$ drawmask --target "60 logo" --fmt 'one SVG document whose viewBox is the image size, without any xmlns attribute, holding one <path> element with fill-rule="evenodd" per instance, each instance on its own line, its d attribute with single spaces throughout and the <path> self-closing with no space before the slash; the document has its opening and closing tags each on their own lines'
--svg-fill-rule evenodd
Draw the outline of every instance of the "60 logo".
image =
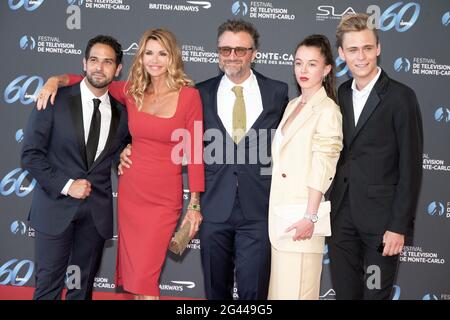
<svg viewBox="0 0 450 320">
<path fill-rule="evenodd" d="M 14 192 L 19 197 L 24 197 L 30 193 L 34 188 L 36 184 L 36 180 L 32 179 L 31 183 L 26 188 L 22 185 L 25 179 L 29 173 L 26 169 L 24 172 L 22 168 L 17 168 L 12 171 L 5 176 L 0 183 L 0 191 L 1 195 L 6 196 L 10 195 Z M 15 177 L 18 173 L 19 175 L 16 179 Z"/>
<path fill-rule="evenodd" d="M 5 92 L 5 99 L 6 103 L 13 103 L 19 100 L 24 104 L 29 104 L 34 102 L 34 98 L 41 89 L 44 84 L 44 80 L 42 77 L 34 76 L 28 77 L 27 75 L 23 75 L 16 78 L 6 87 Z M 32 94 L 27 94 L 27 91 L 30 86 L 37 82 L 36 87 Z"/>
<path fill-rule="evenodd" d="M 26 284 L 31 277 L 33 273 L 34 269 L 34 263 L 29 260 L 24 260 L 20 261 L 20 263 L 18 259 L 12 259 L 8 261 L 4 265 L 0 267 L 0 285 L 7 285 L 9 284 L 15 286 L 22 286 Z M 20 273 L 25 266 L 25 275 L 21 277 L 18 277 Z"/>
<path fill-rule="evenodd" d="M 420 12 L 420 5 L 417 3 L 411 2 L 404 5 L 404 2 L 400 1 L 393 4 L 389 7 L 383 13 L 379 18 L 379 28 L 383 31 L 387 31 L 395 27 L 396 31 L 400 32 L 404 32 L 413 26 L 418 19 Z M 403 21 L 404 17 L 407 17 L 407 12 L 408 14 L 410 10 L 412 12 L 409 21 Z M 372 8 L 376 13 L 380 9 L 376 6 L 371 6 L 368 9 L 368 13 Z M 397 13 L 394 11 L 398 10 Z"/>
<path fill-rule="evenodd" d="M 29 77 L 26 75 L 21 75 L 12 81 L 6 88 L 4 94 L 4 98 L 7 103 L 13 103 L 19 100 L 23 104 L 30 104 L 34 102 L 34 98 L 43 86 L 44 82 L 43 78 L 38 76 L 33 76 Z M 27 93 L 27 91 L 32 84 L 37 83 L 35 89 L 32 94 Z"/>
<path fill-rule="evenodd" d="M 23 7 L 28 11 L 33 11 L 39 7 L 44 1 L 45 0 L 9 0 L 8 3 L 11 10 L 17 10 L 22 7 Z"/>
</svg>

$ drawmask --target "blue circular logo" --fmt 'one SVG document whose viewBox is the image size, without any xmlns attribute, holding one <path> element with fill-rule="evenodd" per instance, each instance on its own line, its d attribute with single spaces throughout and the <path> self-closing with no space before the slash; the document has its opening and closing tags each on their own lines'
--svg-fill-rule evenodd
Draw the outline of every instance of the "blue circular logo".
<svg viewBox="0 0 450 320">
<path fill-rule="evenodd" d="M 444 14 L 442 17 L 442 23 L 446 28 L 450 23 L 450 11 L 445 13 Z"/>
<path fill-rule="evenodd" d="M 24 235 L 26 232 L 26 225 L 24 222 L 20 221 L 14 221 L 11 225 L 10 229 L 13 234 L 19 234 Z"/>
<path fill-rule="evenodd" d="M 83 4 L 84 0 L 67 0 L 68 4 L 71 5 L 76 5 L 81 6 Z"/>
<path fill-rule="evenodd" d="M 235 15 L 241 15 L 243 16 L 247 15 L 248 11 L 248 7 L 246 3 L 242 1 L 237 1 L 233 3 L 231 10 L 234 16 Z"/>
<path fill-rule="evenodd" d="M 34 38 L 30 36 L 24 35 L 20 40 L 20 48 L 24 50 L 28 48 L 28 49 L 33 50 L 35 47 L 36 43 Z"/>
<path fill-rule="evenodd" d="M 427 294 L 423 296 L 422 300 L 439 300 L 437 296 L 434 294 Z"/>
<path fill-rule="evenodd" d="M 403 70 L 404 72 L 408 72 L 410 69 L 410 65 L 411 67 L 410 61 L 406 58 L 400 57 L 394 61 L 394 68 L 396 72 L 399 72 Z"/>
<path fill-rule="evenodd" d="M 327 243 L 324 247 L 323 256 L 323 264 L 326 265 L 330 263 L 330 259 L 328 255 L 328 246 Z"/>
<path fill-rule="evenodd" d="M 401 292 L 401 290 L 400 286 L 396 285 L 394 285 L 393 288 L 394 292 L 392 298 L 392 300 L 399 300 Z"/>
<path fill-rule="evenodd" d="M 23 129 L 18 129 L 15 135 L 15 138 L 18 143 L 19 143 L 23 141 Z"/>
<path fill-rule="evenodd" d="M 438 107 L 438 108 L 435 112 L 434 117 L 437 122 L 441 122 L 446 123 L 450 122 L 450 109 L 446 107 Z"/>
<path fill-rule="evenodd" d="M 342 59 L 338 56 L 335 61 L 336 69 L 336 77 L 338 78 L 343 76 L 347 74 L 350 77 L 352 77 L 352 75 L 348 67 L 343 59 Z M 340 71 L 337 71 L 338 70 Z"/>
<path fill-rule="evenodd" d="M 427 210 L 428 214 L 432 216 L 437 215 L 441 216 L 443 215 L 445 211 L 445 207 L 444 206 L 441 202 L 437 201 L 433 201 L 428 205 Z"/>
</svg>

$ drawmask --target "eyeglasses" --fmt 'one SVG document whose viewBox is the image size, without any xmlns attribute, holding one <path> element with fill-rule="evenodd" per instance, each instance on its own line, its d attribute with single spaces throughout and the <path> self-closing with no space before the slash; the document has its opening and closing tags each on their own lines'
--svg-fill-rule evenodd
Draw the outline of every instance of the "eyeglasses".
<svg viewBox="0 0 450 320">
<path fill-rule="evenodd" d="M 242 57 L 246 55 L 249 50 L 253 51 L 254 50 L 253 47 L 248 48 L 244 47 L 231 47 L 225 46 L 223 47 L 218 47 L 218 51 L 220 55 L 227 57 L 230 55 L 233 50 L 234 50 L 235 55 L 238 57 Z"/>
</svg>

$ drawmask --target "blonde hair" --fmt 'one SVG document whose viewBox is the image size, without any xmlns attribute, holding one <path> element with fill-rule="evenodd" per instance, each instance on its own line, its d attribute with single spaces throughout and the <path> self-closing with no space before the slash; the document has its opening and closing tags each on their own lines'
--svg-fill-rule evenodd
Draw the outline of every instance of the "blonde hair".
<svg viewBox="0 0 450 320">
<path fill-rule="evenodd" d="M 379 39 L 377 29 L 372 27 L 368 25 L 369 16 L 364 13 L 358 13 L 352 14 L 344 15 L 341 20 L 337 28 L 336 33 L 336 47 L 342 47 L 342 43 L 344 34 L 350 32 L 355 32 L 362 31 L 367 29 L 372 31 L 375 35 L 377 44 L 379 43 Z"/>
<path fill-rule="evenodd" d="M 174 34 L 165 29 L 148 29 L 142 36 L 139 43 L 139 47 L 133 61 L 128 77 L 127 93 L 133 97 L 139 110 L 142 108 L 144 93 L 151 84 L 151 78 L 145 69 L 143 62 L 143 57 L 145 53 L 145 48 L 148 40 L 156 40 L 168 53 L 167 79 L 166 80 L 168 87 L 177 90 L 184 86 L 193 86 L 193 82 L 184 72 L 181 52 Z"/>
</svg>

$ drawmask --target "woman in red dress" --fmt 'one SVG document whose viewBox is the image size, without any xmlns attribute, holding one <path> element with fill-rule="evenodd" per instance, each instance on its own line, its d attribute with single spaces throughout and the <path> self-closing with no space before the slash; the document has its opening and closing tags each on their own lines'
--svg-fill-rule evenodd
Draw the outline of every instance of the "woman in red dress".
<svg viewBox="0 0 450 320">
<path fill-rule="evenodd" d="M 165 259 L 169 243 L 179 219 L 182 207 L 182 158 L 186 160 L 191 196 L 186 215 L 182 223 L 191 222 L 191 237 L 197 232 L 202 219 L 199 207 L 199 193 L 204 191 L 202 106 L 200 96 L 184 72 L 180 50 L 173 33 L 163 29 L 153 29 L 145 32 L 142 37 L 129 74 L 127 82 L 113 82 L 109 88 L 110 93 L 127 107 L 129 128 L 132 138 L 132 165 L 128 168 L 119 166 L 118 208 L 118 244 L 116 284 L 136 295 L 136 299 L 158 299 L 160 294 L 159 287 L 159 278 Z M 43 89 L 52 95 L 56 92 L 58 84 L 72 84 L 81 80 L 81 76 L 66 75 L 50 78 Z"/>
</svg>

